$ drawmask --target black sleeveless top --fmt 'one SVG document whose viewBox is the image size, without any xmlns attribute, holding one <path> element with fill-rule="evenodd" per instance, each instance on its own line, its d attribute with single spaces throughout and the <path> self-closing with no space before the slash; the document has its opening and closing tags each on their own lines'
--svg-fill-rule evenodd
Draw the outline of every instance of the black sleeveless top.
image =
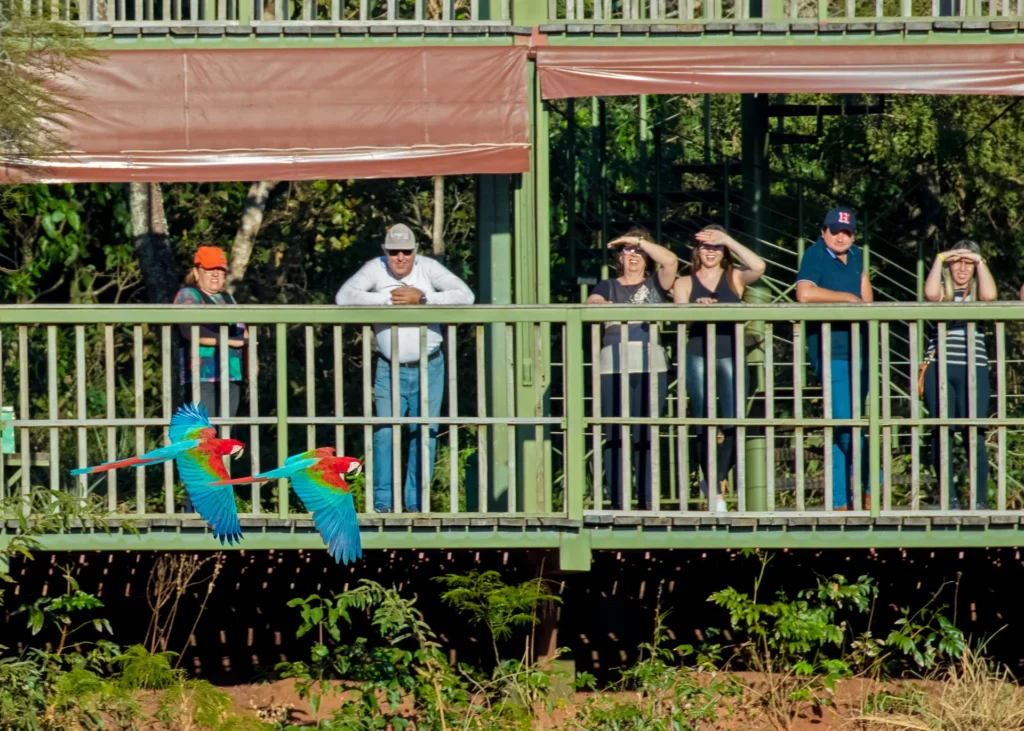
<svg viewBox="0 0 1024 731">
<path fill-rule="evenodd" d="M 730 288 L 724 271 L 714 291 L 709 290 L 696 275 L 690 275 L 691 283 L 690 304 L 696 303 L 698 299 L 710 298 L 719 303 L 738 303 L 743 300 Z M 735 358 L 735 331 L 734 322 L 716 323 L 715 334 L 715 358 Z M 706 357 L 706 342 L 707 326 L 703 323 L 693 323 L 688 327 L 686 350 L 687 355 Z"/>
</svg>

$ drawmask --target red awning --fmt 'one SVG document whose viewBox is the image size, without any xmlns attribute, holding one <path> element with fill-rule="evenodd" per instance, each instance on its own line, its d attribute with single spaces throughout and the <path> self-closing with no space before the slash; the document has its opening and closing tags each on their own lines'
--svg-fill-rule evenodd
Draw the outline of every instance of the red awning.
<svg viewBox="0 0 1024 731">
<path fill-rule="evenodd" d="M 882 93 L 1024 95 L 1024 47 L 1017 45 L 984 45 L 912 46 L 884 46 L 708 47 L 692 48 L 639 46 L 623 47 L 580 47 L 548 46 L 537 49 L 537 60 L 543 99 L 646 94 L 736 93 Z"/>
<path fill-rule="evenodd" d="M 23 180 L 26 172 L 45 182 L 198 181 L 374 178 L 485 173 L 515 173 L 529 170 L 529 123 L 525 47 L 455 48 L 446 47 L 388 48 L 342 49 L 263 49 L 112 51 L 98 64 L 83 68 L 67 83 L 82 113 L 68 117 L 65 137 L 69 153 L 45 162 L 46 170 L 7 168 L 7 181 Z"/>
</svg>

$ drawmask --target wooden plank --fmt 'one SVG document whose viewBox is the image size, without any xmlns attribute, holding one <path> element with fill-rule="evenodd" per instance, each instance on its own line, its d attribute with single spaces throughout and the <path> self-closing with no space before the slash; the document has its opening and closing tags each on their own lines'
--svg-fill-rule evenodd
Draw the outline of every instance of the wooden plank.
<svg viewBox="0 0 1024 731">
<path fill-rule="evenodd" d="M 603 426 L 592 425 L 593 432 L 592 473 L 593 504 L 595 510 L 601 510 L 603 506 Z M 591 326 L 592 380 L 592 417 L 601 417 L 601 375 L 600 370 L 601 333 L 599 324 L 593 322 Z"/>
<path fill-rule="evenodd" d="M 143 327 L 136 324 L 133 328 L 133 364 L 134 368 L 133 379 L 134 410 L 137 420 L 145 417 L 144 401 L 144 358 Z M 146 514 L 145 473 L 145 465 L 134 469 L 136 485 L 136 515 Z M 145 427 L 135 427 L 135 448 L 138 455 L 145 453 Z"/>
<path fill-rule="evenodd" d="M 775 414 L 774 393 L 774 323 L 766 322 L 765 327 L 764 355 L 765 383 L 765 418 L 770 418 Z M 766 508 L 770 512 L 775 510 L 775 430 L 773 426 L 767 426 L 765 430 L 766 438 L 766 487 L 767 491 Z M 742 445 L 738 443 L 737 450 L 742 449 Z"/>
<path fill-rule="evenodd" d="M 978 416 L 977 387 L 976 331 L 976 324 L 972 322 L 967 322 L 967 356 L 968 408 L 968 417 L 975 420 Z M 968 479 L 969 493 L 968 502 L 970 510 L 977 510 L 977 505 L 976 495 L 977 491 L 977 474 L 978 462 L 976 456 L 978 438 L 977 427 L 973 424 L 968 427 L 968 455 L 967 462 L 969 475 Z"/>
<path fill-rule="evenodd" d="M 74 329 L 75 339 L 76 395 L 77 417 L 82 420 L 87 419 L 87 400 L 85 336 L 85 327 L 77 324 Z M 88 466 L 87 443 L 87 430 L 83 427 L 78 427 L 76 431 L 77 441 L 77 467 L 82 468 Z M 77 480 L 77 492 L 80 497 L 86 497 L 88 481 L 87 475 L 80 475 Z M 0 490 L 2 490 L 2 478 L 0 478 Z M 2 403 L 2 393 L 0 393 L 0 403 Z"/>
<path fill-rule="evenodd" d="M 394 424 L 391 428 L 391 454 L 392 476 L 393 510 L 396 514 L 403 512 L 404 508 L 403 504 L 402 457 L 401 449 L 402 435 L 402 427 Z M 391 403 L 391 409 L 389 415 L 392 419 L 400 414 L 400 349 L 399 334 L 400 328 L 393 324 L 388 329 L 390 336 L 390 366 L 389 370 Z"/>
<path fill-rule="evenodd" d="M 458 385 L 456 352 L 457 330 L 455 325 L 447 325 L 447 344 L 448 350 L 447 369 L 449 417 L 458 418 Z M 452 424 L 449 430 L 449 510 L 452 513 L 459 513 L 459 454 L 458 425 Z"/>
<path fill-rule="evenodd" d="M 161 337 L 161 408 L 162 416 L 168 425 L 172 415 L 173 397 L 172 372 L 172 325 L 164 325 L 160 327 Z M 172 460 L 167 460 L 163 465 L 164 514 L 174 514 L 174 465 Z M 163 427 L 162 432 L 162 443 L 165 447 L 170 443 L 169 432 L 169 427 Z"/>
<path fill-rule="evenodd" d="M 487 414 L 486 403 L 486 365 L 485 330 L 483 325 L 477 325 L 475 342 L 476 346 L 476 380 L 477 402 L 477 415 L 484 418 Z M 478 472 L 478 512 L 486 514 L 488 506 L 487 490 L 488 480 L 488 462 L 487 425 L 481 424 L 477 428 Z"/>
<path fill-rule="evenodd" d="M 799 423 L 803 418 L 803 341 L 800 323 L 793 323 L 793 373 L 794 395 L 794 417 Z M 794 436 L 795 460 L 796 496 L 797 510 L 805 510 L 805 488 L 804 435 L 803 427 L 796 427 Z"/>
<path fill-rule="evenodd" d="M 945 322 L 938 322 L 938 378 L 939 418 L 943 420 L 948 419 L 948 392 L 946 356 L 947 350 L 947 343 L 946 339 L 947 331 Z M 939 427 L 940 433 L 940 473 L 939 477 L 941 510 L 949 510 L 950 492 L 953 486 L 949 482 L 949 474 L 950 456 L 947 441 L 949 437 L 949 428 L 946 424 Z"/>
<path fill-rule="evenodd" d="M 890 337 L 889 322 L 881 322 L 880 326 L 882 355 L 881 378 L 882 398 L 882 413 L 883 419 L 891 419 Z M 882 453 L 883 461 L 883 496 L 882 509 L 887 510 L 892 510 L 892 427 L 886 426 L 882 429 L 883 439 Z"/>
<path fill-rule="evenodd" d="M 735 417 L 742 418 L 747 415 L 746 403 L 745 354 L 744 340 L 745 324 L 737 322 L 734 326 L 734 334 L 736 343 L 735 372 L 735 380 L 734 385 L 736 410 Z M 735 471 L 736 491 L 738 498 L 738 510 L 746 513 L 746 469 L 745 458 L 746 428 L 740 425 L 736 430 L 736 467 Z"/>
<path fill-rule="evenodd" d="M 621 470 L 620 499 L 620 509 L 625 510 L 631 509 L 632 501 L 632 475 L 631 456 L 632 430 L 629 424 L 619 424 L 619 430 L 620 466 Z M 616 323 L 619 330 L 620 338 L 618 347 L 619 353 L 619 366 L 620 400 L 618 407 L 619 416 L 631 416 L 629 380 L 629 336 L 627 323 Z"/>
<path fill-rule="evenodd" d="M 58 412 L 59 408 L 57 364 L 58 357 L 57 338 L 57 330 L 55 325 L 47 325 L 47 355 L 48 413 L 50 419 L 55 421 L 60 418 Z M 49 481 L 49 490 L 60 490 L 60 451 L 59 430 L 52 426 L 48 431 L 50 448 Z"/>
<path fill-rule="evenodd" d="M 997 402 L 997 417 L 1001 420 L 1007 418 L 1007 408 L 1006 399 L 1007 391 L 1006 368 L 1006 349 L 1005 322 L 996 322 Z M 1007 436 L 1006 426 L 998 426 L 997 431 L 998 444 L 997 449 L 997 511 L 1006 511 Z"/>
<path fill-rule="evenodd" d="M 860 323 L 854 322 L 851 327 L 851 355 L 850 362 L 851 402 L 851 412 L 853 420 L 859 420 L 862 415 L 864 401 L 861 396 L 861 370 L 860 365 L 863 361 L 861 352 Z M 857 511 L 862 510 L 864 506 L 863 495 L 863 480 L 862 459 L 863 455 L 862 430 L 860 426 L 854 426 L 851 431 L 852 487 L 850 491 L 852 502 L 849 509 Z"/>
<path fill-rule="evenodd" d="M 833 398 L 832 387 L 831 340 L 831 323 L 822 323 L 821 334 L 821 341 L 822 353 L 821 357 L 822 373 L 823 412 L 825 419 L 831 419 Z M 834 428 L 830 426 L 824 426 L 824 443 L 823 468 L 825 484 L 824 493 L 824 505 L 827 512 L 834 510 L 833 493 L 835 489 L 833 465 L 834 457 L 833 452 Z M 798 501 L 797 510 L 804 510 L 803 505 Z"/>
<path fill-rule="evenodd" d="M 106 415 L 108 419 L 116 419 L 116 406 L 115 383 L 116 370 L 115 365 L 115 343 L 113 326 L 107 324 L 104 328 L 105 354 L 105 383 Z M 108 495 L 107 506 L 110 512 L 117 512 L 117 470 L 110 470 L 107 474 Z M 107 427 L 107 461 L 115 461 L 117 457 L 116 427 Z"/>
<path fill-rule="evenodd" d="M 258 327 L 254 325 L 247 325 L 248 343 L 248 395 L 250 417 L 255 420 L 259 415 L 258 388 Z M 258 474 L 260 470 L 260 432 L 258 424 L 254 423 L 250 425 L 249 447 L 251 467 L 251 474 Z M 250 487 L 251 491 L 250 495 L 251 511 L 255 516 L 261 513 L 261 484 L 254 483 Z"/>
<path fill-rule="evenodd" d="M 659 417 L 659 409 L 661 402 L 658 384 L 660 374 L 655 372 L 653 363 L 655 350 L 660 347 L 659 328 L 658 323 L 650 323 L 648 348 L 649 346 L 648 368 L 649 390 L 649 414 L 652 419 Z M 650 509 L 655 510 L 660 510 L 660 430 L 657 424 L 652 423 L 650 430 L 650 455 L 651 477 L 649 486 L 650 492 Z M 644 465 L 639 468 L 644 470 Z"/>
<path fill-rule="evenodd" d="M 430 428 L 428 424 L 420 424 L 418 429 L 419 439 L 420 497 L 419 512 L 430 512 L 430 482 L 429 445 L 429 434 Z M 427 328 L 424 324 L 419 326 L 419 406 L 418 413 L 421 418 L 429 416 L 429 403 L 428 399 L 429 383 L 427 364 Z"/>
<path fill-rule="evenodd" d="M 708 511 L 714 515 L 717 511 L 715 502 L 721 488 L 717 475 L 717 440 L 718 426 L 713 423 L 718 416 L 717 411 L 717 392 L 716 323 L 707 323 L 706 345 L 706 399 L 707 417 L 712 422 L 705 430 L 707 457 L 706 464 L 701 466 L 705 471 L 705 479 L 708 489 Z"/>
<path fill-rule="evenodd" d="M 516 472 L 517 468 L 517 437 L 515 424 L 510 424 L 507 429 L 508 468 L 508 512 L 513 513 L 519 511 L 517 490 L 518 484 Z M 516 383 L 515 374 L 515 360 L 512 356 L 515 351 L 514 337 L 515 327 L 511 324 L 505 324 L 505 351 L 507 355 L 506 386 L 506 403 L 509 414 L 517 413 L 515 406 Z"/>
<path fill-rule="evenodd" d="M 344 371 L 343 348 L 343 326 L 337 324 L 332 328 L 334 396 L 334 414 L 338 417 L 344 417 L 345 413 L 344 398 L 344 383 L 342 375 Z M 337 454 L 346 455 L 345 444 L 345 433 L 343 425 L 339 424 L 335 427 L 335 441 Z"/>
<path fill-rule="evenodd" d="M 305 377 L 305 387 L 306 413 L 308 417 L 316 417 L 315 375 L 315 339 L 312 325 L 305 325 L 304 331 Z M 307 450 L 313 450 L 316 446 L 316 426 L 311 424 L 307 426 Z"/>
<path fill-rule="evenodd" d="M 677 460 L 679 472 L 679 490 L 680 510 L 687 511 L 689 507 L 690 479 L 688 440 L 688 427 L 681 426 L 677 428 Z M 685 385 L 685 354 L 688 331 L 686 323 L 679 323 L 677 327 L 677 368 L 676 372 L 677 380 L 677 387 L 678 417 L 685 417 L 687 408 L 687 391 Z"/>
<path fill-rule="evenodd" d="M 365 419 L 373 416 L 373 391 L 374 387 L 371 367 L 372 359 L 372 352 L 373 332 L 370 326 L 364 325 L 362 329 L 362 367 L 363 413 Z M 364 452 L 365 456 L 364 467 L 365 483 L 366 487 L 364 491 L 365 512 L 373 514 L 374 503 L 373 494 L 374 484 L 374 451 L 373 447 L 374 435 L 373 426 L 368 423 L 364 426 Z"/>
<path fill-rule="evenodd" d="M 920 418 L 920 398 L 917 385 L 919 376 L 918 350 L 917 346 L 919 323 L 911 320 L 908 324 L 909 336 L 909 351 L 910 419 L 915 420 Z M 913 425 L 910 427 L 911 443 L 911 485 L 910 506 L 912 510 L 920 510 L 920 443 L 921 431 L 919 426 Z"/>
</svg>

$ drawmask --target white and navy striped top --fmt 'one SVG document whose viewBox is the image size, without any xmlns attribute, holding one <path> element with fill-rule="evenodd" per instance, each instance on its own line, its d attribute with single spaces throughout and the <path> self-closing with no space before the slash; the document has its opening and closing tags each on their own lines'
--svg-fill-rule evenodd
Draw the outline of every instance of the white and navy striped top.
<svg viewBox="0 0 1024 731">
<path fill-rule="evenodd" d="M 968 366 L 967 349 L 967 323 L 962 321 L 947 322 L 946 335 L 946 356 L 945 361 L 948 366 Z M 976 367 L 987 367 L 988 361 L 985 336 L 980 327 L 976 325 L 974 334 Z M 938 351 L 938 328 L 935 324 L 931 330 L 926 352 Z M 970 297 L 965 295 L 965 290 L 955 290 L 954 295 L 954 302 L 970 301 Z"/>
</svg>

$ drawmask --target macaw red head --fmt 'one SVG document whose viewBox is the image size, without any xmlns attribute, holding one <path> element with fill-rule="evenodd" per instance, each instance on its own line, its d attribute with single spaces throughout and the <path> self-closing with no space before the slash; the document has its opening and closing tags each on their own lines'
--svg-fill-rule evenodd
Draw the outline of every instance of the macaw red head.
<svg viewBox="0 0 1024 731">
<path fill-rule="evenodd" d="M 357 459 L 349 457 L 340 457 L 338 460 L 339 473 L 342 478 L 349 477 L 356 477 L 362 470 L 363 465 L 361 461 Z"/>
<path fill-rule="evenodd" d="M 220 444 L 221 454 L 234 458 L 241 457 L 244 451 L 245 445 L 240 441 L 232 439 L 221 439 Z"/>
</svg>

